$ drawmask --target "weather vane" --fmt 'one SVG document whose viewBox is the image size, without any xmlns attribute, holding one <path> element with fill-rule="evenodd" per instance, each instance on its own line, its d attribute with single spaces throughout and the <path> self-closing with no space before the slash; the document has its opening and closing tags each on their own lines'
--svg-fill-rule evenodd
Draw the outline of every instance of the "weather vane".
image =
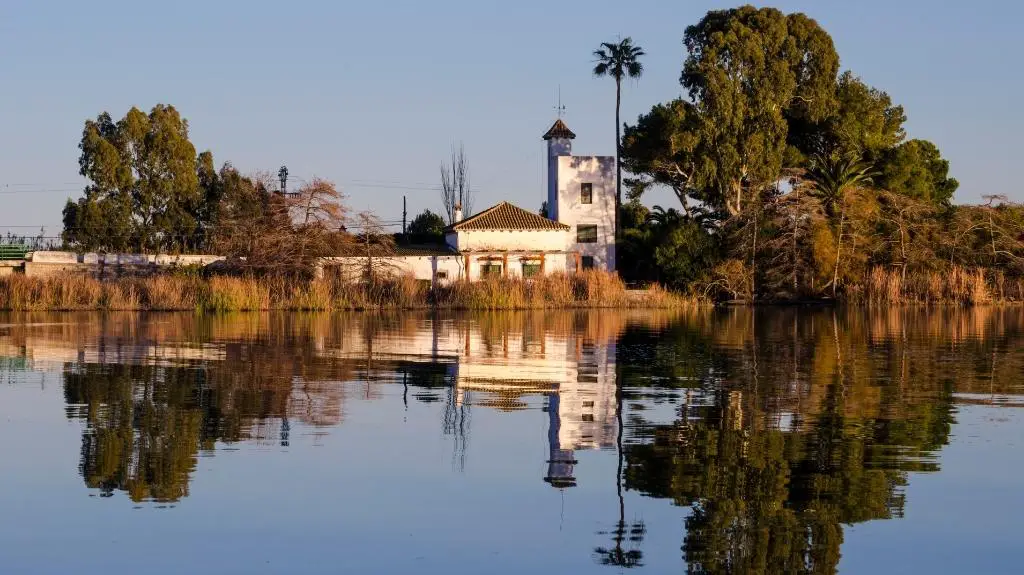
<svg viewBox="0 0 1024 575">
<path fill-rule="evenodd" d="M 563 117 L 565 112 L 566 108 L 562 103 L 561 96 L 561 90 L 559 84 L 558 91 L 558 102 L 555 108 L 557 115 L 559 119 Z"/>
</svg>

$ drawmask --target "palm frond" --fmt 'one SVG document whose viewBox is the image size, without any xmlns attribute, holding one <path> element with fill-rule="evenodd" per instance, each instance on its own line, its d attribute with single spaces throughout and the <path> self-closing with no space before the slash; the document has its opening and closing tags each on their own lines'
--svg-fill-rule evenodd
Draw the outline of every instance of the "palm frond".
<svg viewBox="0 0 1024 575">
<path fill-rule="evenodd" d="M 871 185 L 876 174 L 872 165 L 864 161 L 860 155 L 855 153 L 840 155 L 827 155 L 817 154 L 812 157 L 811 166 L 806 172 L 804 177 L 811 186 L 811 193 L 821 199 L 826 208 L 832 211 L 838 203 L 842 201 L 848 189 Z"/>
<path fill-rule="evenodd" d="M 595 66 L 593 70 L 595 76 L 610 76 L 619 81 L 626 76 L 637 78 L 643 73 L 643 66 L 637 59 L 645 53 L 641 48 L 632 44 L 631 38 L 627 37 L 616 43 L 605 42 L 600 44 L 599 48 L 593 52 L 595 59 Z"/>
</svg>

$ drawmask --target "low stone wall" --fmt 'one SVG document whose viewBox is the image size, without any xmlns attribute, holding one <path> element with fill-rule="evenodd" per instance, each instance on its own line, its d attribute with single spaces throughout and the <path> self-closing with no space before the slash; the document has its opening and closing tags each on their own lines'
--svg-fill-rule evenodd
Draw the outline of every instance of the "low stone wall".
<svg viewBox="0 0 1024 575">
<path fill-rule="evenodd" d="M 215 262 L 224 260 L 224 256 L 206 255 L 172 255 L 126 254 L 80 253 L 61 251 L 38 251 L 29 253 L 24 264 L 25 276 L 42 277 L 63 273 L 81 273 L 103 278 L 130 275 L 149 275 L 159 270 L 171 267 L 198 266 L 205 266 Z"/>
</svg>

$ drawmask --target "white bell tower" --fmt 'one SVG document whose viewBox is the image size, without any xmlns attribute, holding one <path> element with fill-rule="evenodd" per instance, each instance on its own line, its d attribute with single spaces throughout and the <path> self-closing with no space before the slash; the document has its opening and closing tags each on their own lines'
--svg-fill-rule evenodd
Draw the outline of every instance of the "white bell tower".
<svg viewBox="0 0 1024 575">
<path fill-rule="evenodd" d="M 559 172 L 558 168 L 559 162 L 559 157 L 571 157 L 571 142 L 576 136 L 559 117 L 548 131 L 544 134 L 543 139 L 547 141 L 548 178 L 547 183 L 547 194 L 548 218 L 559 222 Z"/>
<path fill-rule="evenodd" d="M 559 117 L 542 137 L 547 143 L 548 174 L 547 191 L 548 218 L 570 226 L 570 237 L 566 250 L 576 256 L 566 263 L 568 272 L 591 268 L 612 271 L 616 270 L 615 237 L 615 158 L 611 156 L 572 156 L 572 141 L 576 136 Z"/>
</svg>

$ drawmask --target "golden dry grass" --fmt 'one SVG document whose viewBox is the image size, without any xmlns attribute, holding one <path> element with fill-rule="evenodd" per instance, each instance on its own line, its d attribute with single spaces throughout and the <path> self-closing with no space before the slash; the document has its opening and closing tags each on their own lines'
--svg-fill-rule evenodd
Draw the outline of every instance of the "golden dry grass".
<svg viewBox="0 0 1024 575">
<path fill-rule="evenodd" d="M 458 282 L 432 290 L 425 282 L 408 277 L 392 277 L 370 284 L 360 284 L 329 280 L 289 281 L 277 278 L 233 277 L 218 276 L 207 279 L 191 276 L 167 275 L 109 280 L 99 280 L 80 275 L 58 275 L 39 279 L 16 275 L 0 278 L 0 309 L 16 311 L 141 310 L 251 311 L 271 309 L 317 311 L 374 309 L 417 309 L 433 307 L 452 309 L 484 309 L 491 310 L 581 308 L 593 307 L 674 308 L 698 305 L 698 301 L 657 288 L 629 291 L 616 275 L 604 272 L 589 271 L 575 275 L 557 274 L 529 280 L 514 278 L 497 278 L 476 282 Z"/>
<path fill-rule="evenodd" d="M 989 278 L 984 269 L 953 266 L 948 270 L 902 274 L 898 268 L 873 268 L 869 273 L 863 290 L 858 290 L 870 304 L 898 305 L 903 304 L 939 304 L 980 305 L 1020 301 L 1020 287 L 1017 281 L 1007 282 L 1000 273 Z"/>
</svg>

